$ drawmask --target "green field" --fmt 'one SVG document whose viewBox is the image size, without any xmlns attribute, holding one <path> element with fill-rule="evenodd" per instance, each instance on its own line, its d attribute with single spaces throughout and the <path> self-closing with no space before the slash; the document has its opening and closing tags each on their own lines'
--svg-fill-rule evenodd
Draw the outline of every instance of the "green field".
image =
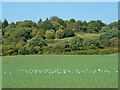
<svg viewBox="0 0 120 90">
<path fill-rule="evenodd" d="M 117 88 L 118 86 L 118 55 L 31 55 L 25 56 L 6 56 L 2 58 L 2 75 L 3 73 L 2 86 L 4 88 Z"/>
</svg>

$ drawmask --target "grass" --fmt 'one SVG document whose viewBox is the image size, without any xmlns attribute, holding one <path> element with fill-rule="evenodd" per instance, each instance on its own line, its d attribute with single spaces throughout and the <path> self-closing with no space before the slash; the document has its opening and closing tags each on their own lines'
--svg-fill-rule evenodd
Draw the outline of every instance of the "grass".
<svg viewBox="0 0 120 90">
<path fill-rule="evenodd" d="M 3 68 L 2 75 L 3 73 L 2 86 L 4 88 L 49 88 L 117 88 L 118 86 L 118 55 L 30 55 L 27 55 L 23 56 L 7 56 L 3 57 L 2 62 Z"/>
<path fill-rule="evenodd" d="M 74 35 L 82 38 L 86 40 L 97 39 L 100 35 L 101 34 L 97 34 L 83 33 L 77 33 Z M 67 38 L 59 39 L 53 39 L 53 42 L 52 43 L 48 43 L 47 42 L 48 46 L 52 46 L 61 45 L 63 42 L 68 41 L 69 41 L 73 38 L 75 37 L 65 37 Z"/>
</svg>

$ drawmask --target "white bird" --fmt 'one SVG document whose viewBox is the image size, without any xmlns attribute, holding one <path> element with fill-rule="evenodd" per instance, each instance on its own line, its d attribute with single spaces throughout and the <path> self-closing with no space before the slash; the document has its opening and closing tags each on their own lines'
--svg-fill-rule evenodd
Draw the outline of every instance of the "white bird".
<svg viewBox="0 0 120 90">
<path fill-rule="evenodd" d="M 100 69 L 97 70 L 100 71 Z"/>
<path fill-rule="evenodd" d="M 110 71 L 106 71 L 109 73 L 110 73 Z"/>
<path fill-rule="evenodd" d="M 95 70 L 92 72 L 95 73 L 97 71 Z"/>
<path fill-rule="evenodd" d="M 64 69 L 63 73 L 64 71 L 64 75 L 66 73 Z"/>
<path fill-rule="evenodd" d="M 108 70 L 103 71 L 106 72 Z"/>
<path fill-rule="evenodd" d="M 35 70 L 35 73 L 37 73 L 37 70 Z"/>
</svg>

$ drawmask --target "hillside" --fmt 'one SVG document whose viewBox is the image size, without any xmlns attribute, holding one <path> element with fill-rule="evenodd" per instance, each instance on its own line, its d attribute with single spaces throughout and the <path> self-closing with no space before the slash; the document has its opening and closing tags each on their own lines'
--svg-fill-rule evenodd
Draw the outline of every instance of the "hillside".
<svg viewBox="0 0 120 90">
<path fill-rule="evenodd" d="M 101 20 L 93 21 L 88 22 L 79 20 L 72 19 L 68 20 L 70 21 L 64 20 L 55 16 L 54 16 L 49 19 L 48 18 L 44 21 L 43 22 L 41 18 L 38 23 L 32 22 L 31 20 L 19 21 L 15 23 L 13 22 L 9 24 L 7 20 L 5 19 L 2 23 L 2 37 L 3 41 L 2 46 L 2 55 L 6 56 L 7 55 L 18 55 L 45 54 L 83 54 L 111 54 L 118 53 L 118 32 L 119 34 L 118 26 L 118 22 L 113 22 L 109 24 L 108 25 L 102 22 Z"/>
</svg>

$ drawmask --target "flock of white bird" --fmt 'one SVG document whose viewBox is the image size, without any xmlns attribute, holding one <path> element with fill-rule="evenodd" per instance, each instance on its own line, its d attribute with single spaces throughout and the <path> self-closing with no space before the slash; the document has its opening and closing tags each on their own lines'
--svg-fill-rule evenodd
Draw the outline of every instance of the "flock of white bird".
<svg viewBox="0 0 120 90">
<path fill-rule="evenodd" d="M 98 69 L 91 70 L 87 69 L 87 68 L 83 70 L 82 68 L 82 70 L 77 68 L 72 70 L 70 69 L 37 69 L 39 70 L 35 69 L 27 69 L 29 70 L 21 69 L 15 71 L 20 72 L 22 72 L 28 74 L 61 74 L 74 73 L 81 74 L 85 73 L 83 74 L 90 73 L 118 73 L 118 69 L 117 71 L 115 67 L 113 72 L 113 69 L 112 71 L 105 69 L 98 68 Z M 10 74 L 11 76 L 12 72 L 5 72 L 4 70 L 4 74 Z"/>
</svg>

